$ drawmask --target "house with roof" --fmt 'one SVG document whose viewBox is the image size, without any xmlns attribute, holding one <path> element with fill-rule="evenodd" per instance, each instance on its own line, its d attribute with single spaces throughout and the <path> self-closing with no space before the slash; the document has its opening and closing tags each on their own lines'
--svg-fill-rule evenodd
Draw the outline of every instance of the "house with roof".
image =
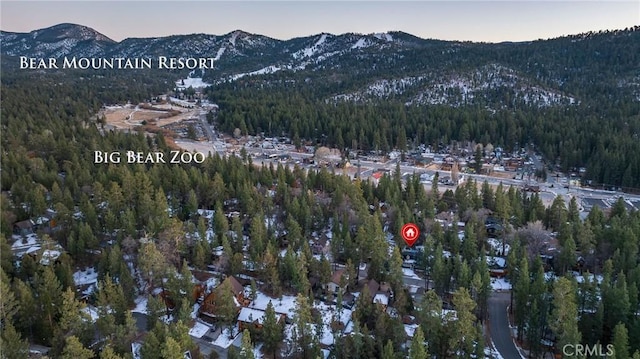
<svg viewBox="0 0 640 359">
<path fill-rule="evenodd" d="M 380 171 L 376 171 L 378 172 L 374 172 L 371 177 L 372 181 L 372 183 L 376 186 L 378 185 L 380 180 L 384 175 L 384 173 Z"/>
<path fill-rule="evenodd" d="M 249 308 L 243 307 L 239 312 L 237 321 L 238 323 L 238 327 L 241 333 L 245 328 L 250 330 L 255 329 L 259 330 L 262 329 L 266 316 L 266 312 L 262 310 L 253 308 Z M 278 323 L 284 323 L 286 316 L 282 314 L 276 313 L 276 318 Z"/>
<path fill-rule="evenodd" d="M 26 236 L 30 234 L 33 234 L 35 230 L 35 224 L 32 220 L 28 219 L 27 220 L 21 221 L 14 223 L 13 228 L 13 232 L 17 235 Z"/>
<path fill-rule="evenodd" d="M 224 287 L 225 283 L 228 283 L 235 303 L 238 311 L 243 307 L 248 306 L 251 300 L 245 296 L 245 292 L 243 287 L 235 277 L 231 276 L 225 278 L 223 282 L 212 291 L 206 295 L 199 310 L 200 315 L 203 315 L 209 317 L 215 317 L 216 307 L 216 301 L 220 294 L 220 290 Z"/>
<path fill-rule="evenodd" d="M 384 310 L 389 306 L 390 302 L 393 298 L 393 293 L 388 283 L 383 282 L 379 284 L 379 283 L 372 279 L 365 282 L 362 287 L 361 291 L 361 295 L 367 292 L 370 298 L 371 302 L 376 304 Z M 367 290 L 365 292 L 365 286 Z"/>
<path fill-rule="evenodd" d="M 337 269 L 333 274 L 330 281 L 326 284 L 324 289 L 330 294 L 336 295 L 340 292 L 345 293 L 346 289 L 349 279 L 345 270 L 346 269 Z"/>
</svg>

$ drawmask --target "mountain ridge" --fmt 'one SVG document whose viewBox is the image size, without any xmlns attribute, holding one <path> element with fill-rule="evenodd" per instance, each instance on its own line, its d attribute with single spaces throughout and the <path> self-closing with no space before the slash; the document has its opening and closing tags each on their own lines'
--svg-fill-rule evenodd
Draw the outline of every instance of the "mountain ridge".
<svg viewBox="0 0 640 359">
<path fill-rule="evenodd" d="M 324 84 L 329 90 L 319 101 L 346 101 L 363 102 L 393 99 L 408 105 L 428 105 L 441 104 L 455 106 L 478 104 L 495 108 L 513 106 L 516 102 L 532 106 L 569 105 L 581 103 L 596 90 L 606 93 L 621 88 L 624 96 L 640 102 L 640 87 L 638 83 L 640 64 L 640 26 L 619 30 L 591 32 L 544 40 L 491 43 L 426 39 L 401 31 L 364 34 L 352 32 L 340 34 L 322 33 L 282 40 L 237 29 L 222 35 L 199 33 L 146 38 L 127 38 L 117 42 L 87 26 L 66 23 L 25 33 L 0 32 L 1 53 L 4 57 L 23 56 L 38 58 L 70 56 L 87 57 L 212 57 L 215 61 L 215 68 L 207 70 L 204 76 L 206 81 L 215 85 L 249 79 L 270 88 L 281 88 L 300 81 L 310 84 Z"/>
</svg>

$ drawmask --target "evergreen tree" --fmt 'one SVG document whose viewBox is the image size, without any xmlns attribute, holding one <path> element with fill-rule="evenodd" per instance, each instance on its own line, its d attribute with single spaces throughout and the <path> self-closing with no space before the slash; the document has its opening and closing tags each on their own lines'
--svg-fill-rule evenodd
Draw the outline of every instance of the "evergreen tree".
<svg viewBox="0 0 640 359">
<path fill-rule="evenodd" d="M 264 346 L 266 353 L 273 354 L 273 358 L 275 359 L 277 351 L 284 337 L 283 332 L 284 329 L 281 323 L 279 323 L 277 318 L 276 313 L 270 300 L 265 311 L 265 316 L 263 326 L 263 338 Z"/>
<path fill-rule="evenodd" d="M 475 305 L 466 288 L 459 288 L 453 295 L 453 303 L 456 310 L 456 319 L 453 323 L 454 329 L 452 335 L 449 339 L 449 348 L 456 353 L 461 353 L 465 357 L 470 357 L 474 351 L 474 342 L 477 338 L 476 337 L 477 332 L 474 325 L 475 319 L 473 312 Z"/>
<path fill-rule="evenodd" d="M 613 331 L 613 336 L 612 343 L 614 347 L 615 359 L 629 359 L 630 357 L 628 341 L 628 332 L 624 324 L 618 323 L 615 327 Z"/>
<path fill-rule="evenodd" d="M 66 338 L 66 343 L 64 349 L 60 358 L 65 359 L 90 359 L 94 357 L 94 353 L 89 349 L 85 348 L 76 336 L 70 336 Z"/>
<path fill-rule="evenodd" d="M 183 351 L 181 349 L 179 344 L 176 340 L 171 337 L 168 337 L 161 347 L 161 352 L 162 358 L 167 359 L 183 359 L 184 357 Z"/>
<path fill-rule="evenodd" d="M 231 328 L 235 322 L 235 319 L 238 311 L 234 300 L 233 295 L 231 284 L 229 280 L 224 280 L 221 284 L 216 290 L 215 309 L 216 314 L 222 322 Z"/>
<path fill-rule="evenodd" d="M 313 359 L 320 355 L 319 339 L 315 330 L 311 324 L 314 322 L 311 312 L 311 307 L 306 296 L 298 294 L 296 301 L 296 307 L 293 322 L 292 334 L 290 346 L 290 352 L 295 357 L 303 359 Z"/>
<path fill-rule="evenodd" d="M 111 346 L 106 346 L 101 352 L 99 358 L 102 359 L 123 359 L 122 357 L 115 352 Z"/>
<path fill-rule="evenodd" d="M 554 306 L 552 310 L 552 314 L 549 322 L 549 326 L 555 334 L 557 338 L 557 347 L 561 348 L 568 344 L 580 343 L 581 335 L 578 329 L 578 310 L 576 300 L 576 291 L 572 282 L 568 278 L 561 277 L 555 283 L 553 289 Z"/>
<path fill-rule="evenodd" d="M 20 335 L 15 329 L 13 325 L 9 322 L 3 322 L 2 331 L 0 334 L 0 355 L 4 358 L 23 358 L 28 356 L 29 344 L 27 340 L 23 340 Z"/>
<path fill-rule="evenodd" d="M 153 359 L 162 357 L 161 350 L 161 345 L 154 331 L 149 331 L 140 349 L 140 354 L 142 359 Z"/>
<path fill-rule="evenodd" d="M 381 357 L 383 359 L 396 359 L 396 357 L 394 353 L 393 343 L 389 339 L 384 346 L 383 351 Z"/>
<path fill-rule="evenodd" d="M 415 331 L 411 343 L 409 354 L 409 359 L 424 359 L 429 357 L 425 345 L 425 339 L 421 328 L 419 326 Z"/>
<path fill-rule="evenodd" d="M 253 345 L 251 341 L 250 332 L 246 329 L 245 329 L 242 334 L 243 335 L 242 340 L 239 356 L 240 359 L 254 359 L 255 357 L 253 349 Z"/>
</svg>

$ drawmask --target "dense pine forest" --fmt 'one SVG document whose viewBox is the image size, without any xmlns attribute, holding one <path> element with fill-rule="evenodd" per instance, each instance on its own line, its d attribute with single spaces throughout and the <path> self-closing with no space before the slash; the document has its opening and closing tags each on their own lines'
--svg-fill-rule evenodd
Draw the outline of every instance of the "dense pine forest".
<svg viewBox="0 0 640 359">
<path fill-rule="evenodd" d="M 103 104 L 143 101 L 169 89 L 165 76 L 154 73 L 68 73 L 11 72 L 2 74 L 1 243 L 1 357 L 24 358 L 31 343 L 50 347 L 51 358 L 132 358 L 132 343 L 141 343 L 140 358 L 183 358 L 186 350 L 195 358 L 204 356 L 189 333 L 195 303 L 191 271 L 208 271 L 214 264 L 226 276 L 250 276 L 252 289 L 277 297 L 284 295 L 298 296 L 290 337 L 269 308 L 262 332 L 245 332 L 240 349 L 229 349 L 228 358 L 249 358 L 258 342 L 269 356 L 314 359 L 327 349 L 331 358 L 477 358 L 485 355 L 488 302 L 492 293 L 487 256 L 505 255 L 509 282 L 513 285 L 512 312 L 518 340 L 536 359 L 549 350 L 545 340 L 554 341 L 556 349 L 574 343 L 613 345 L 616 358 L 640 358 L 640 311 L 640 212 L 627 212 L 621 199 L 606 213 L 596 207 L 581 221 L 577 202 L 558 197 L 547 209 L 536 193 L 471 181 L 442 193 L 436 182 L 427 190 L 416 175 L 403 180 L 399 172 L 382 178 L 377 186 L 368 181 L 353 180 L 325 169 L 307 172 L 281 165 L 255 166 L 249 156 L 209 157 L 201 164 L 94 164 L 93 150 L 170 151 L 164 137 L 114 131 L 101 133 L 95 115 Z M 417 143 L 435 144 L 458 140 L 498 143 L 511 147 L 532 143 L 548 158 L 557 160 L 563 171 L 587 165 L 589 179 L 603 183 L 640 188 L 639 104 L 626 98 L 588 101 L 574 107 L 519 110 L 519 105 L 491 112 L 482 106 L 405 106 L 400 103 L 327 103 L 322 87 L 297 86 L 268 92 L 246 79 L 220 85 L 209 95 L 220 107 L 217 123 L 224 132 L 239 128 L 245 134 L 285 134 L 295 140 L 316 139 L 334 147 L 370 150 L 406 149 Z M 343 328 L 336 327 L 334 344 L 328 349 L 321 346 L 317 329 L 323 322 L 311 304 L 318 301 L 337 264 L 344 265 L 347 292 L 358 290 L 359 263 L 367 263 L 367 279 L 387 283 L 393 294 L 390 312 L 371 302 L 365 286 L 354 303 L 352 335 L 338 335 Z M 415 261 L 432 286 L 417 303 L 403 282 L 403 242 L 396 234 L 405 222 L 416 222 L 424 234 L 418 244 L 424 247 Z M 43 249 L 63 252 L 55 261 L 47 261 L 42 251 L 17 257 L 12 254 L 15 238 L 16 223 L 41 217 L 54 212 L 55 231 L 37 230 Z M 74 271 L 94 265 L 98 273 L 98 289 L 87 296 L 75 289 Z M 221 327 L 236 325 L 233 298 L 221 297 L 216 310 Z M 490 218 L 504 226 L 498 241 L 511 250 L 499 254 L 485 225 Z M 309 241 L 321 232 L 331 237 L 330 252 L 316 257 Z M 141 297 L 147 300 L 146 328 L 139 328 L 131 313 Z M 550 263 L 538 251 L 550 237 L 558 252 Z M 403 319 L 411 317 L 418 326 L 408 344 Z M 211 227 L 198 209 L 214 210 Z M 457 223 L 464 222 L 464 232 L 460 235 Z"/>
</svg>

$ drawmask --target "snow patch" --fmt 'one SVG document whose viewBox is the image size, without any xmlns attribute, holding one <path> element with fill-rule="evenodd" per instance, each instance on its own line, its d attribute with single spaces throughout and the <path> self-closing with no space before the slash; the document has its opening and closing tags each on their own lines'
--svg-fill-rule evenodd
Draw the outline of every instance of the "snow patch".
<svg viewBox="0 0 640 359">
<path fill-rule="evenodd" d="M 492 278 L 491 281 L 491 286 L 494 291 L 502 291 L 511 290 L 512 287 L 510 283 L 504 278 Z"/>
<path fill-rule="evenodd" d="M 210 86 L 211 86 L 211 84 L 204 82 L 202 78 L 185 78 L 187 79 L 183 79 L 176 81 L 176 87 L 179 89 L 185 89 L 190 87 L 195 89 L 196 88 L 204 88 Z"/>
<path fill-rule="evenodd" d="M 148 299 L 145 297 L 140 297 L 136 298 L 135 301 L 136 307 L 131 312 L 135 313 L 147 314 L 147 307 Z"/>
<path fill-rule="evenodd" d="M 217 52 L 215 58 L 214 56 L 214 61 L 215 61 L 219 60 L 221 56 L 222 56 L 226 49 L 226 47 L 222 46 Z"/>
<path fill-rule="evenodd" d="M 370 42 L 366 39 L 364 38 L 360 38 L 352 47 L 351 45 L 351 49 L 365 48 L 371 46 Z"/>
</svg>

